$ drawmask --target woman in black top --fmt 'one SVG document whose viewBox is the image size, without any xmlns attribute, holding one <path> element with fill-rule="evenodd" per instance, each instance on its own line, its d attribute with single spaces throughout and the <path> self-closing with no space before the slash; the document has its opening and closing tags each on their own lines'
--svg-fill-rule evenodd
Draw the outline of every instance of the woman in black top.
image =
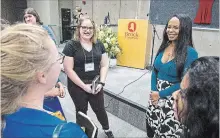
<svg viewBox="0 0 220 138">
<path fill-rule="evenodd" d="M 104 104 L 103 87 L 105 83 L 107 73 L 109 64 L 107 55 L 104 46 L 101 42 L 97 42 L 96 38 L 96 34 L 95 23 L 90 19 L 85 17 L 80 19 L 75 34 L 74 40 L 70 40 L 66 45 L 63 52 L 66 56 L 64 63 L 64 68 L 66 73 L 68 77 L 68 88 L 71 97 L 75 105 L 76 112 L 80 111 L 86 113 L 88 109 L 88 102 L 90 103 L 91 107 L 95 113 L 105 132 L 108 137 L 110 138 L 114 137 L 112 133 L 109 129 L 109 124 L 107 115 L 105 109 Z M 91 84 L 93 80 L 97 75 L 100 75 L 100 81 L 96 88 L 96 92 L 92 93 Z M 76 123 L 78 117 L 76 114 Z"/>
</svg>

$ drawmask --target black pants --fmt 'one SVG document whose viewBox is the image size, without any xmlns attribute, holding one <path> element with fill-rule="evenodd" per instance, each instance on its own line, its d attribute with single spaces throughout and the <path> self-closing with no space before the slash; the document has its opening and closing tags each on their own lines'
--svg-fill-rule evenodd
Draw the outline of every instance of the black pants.
<svg viewBox="0 0 220 138">
<path fill-rule="evenodd" d="M 104 130 L 108 130 L 109 128 L 109 124 L 107 114 L 105 110 L 104 104 L 104 100 L 103 89 L 97 94 L 96 95 L 90 94 L 86 92 L 82 89 L 76 85 L 69 88 L 68 88 L 70 95 L 75 105 L 76 111 L 76 122 L 77 124 L 77 119 L 78 117 L 77 112 L 80 111 L 86 114 L 88 109 L 88 101 L 90 104 L 92 109 L 95 113 L 97 117 L 98 120 L 102 126 L 102 127 Z"/>
</svg>

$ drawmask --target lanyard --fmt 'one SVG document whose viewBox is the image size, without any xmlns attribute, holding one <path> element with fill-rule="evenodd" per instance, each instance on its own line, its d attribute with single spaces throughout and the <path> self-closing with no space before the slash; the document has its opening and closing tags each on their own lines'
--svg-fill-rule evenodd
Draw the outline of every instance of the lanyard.
<svg viewBox="0 0 220 138">
<path fill-rule="evenodd" d="M 82 49 L 84 54 L 85 60 L 85 65 L 86 63 L 86 56 L 83 46 Z M 92 50 L 92 63 L 94 63 L 93 54 L 93 46 L 91 52 Z"/>
</svg>

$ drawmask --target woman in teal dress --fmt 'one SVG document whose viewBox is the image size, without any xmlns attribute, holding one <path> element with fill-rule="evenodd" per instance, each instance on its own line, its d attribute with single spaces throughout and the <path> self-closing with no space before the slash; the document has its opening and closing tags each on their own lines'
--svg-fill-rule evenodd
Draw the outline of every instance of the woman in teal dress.
<svg viewBox="0 0 220 138">
<path fill-rule="evenodd" d="M 178 14 L 180 15 L 175 15 L 171 18 L 169 20 L 165 27 L 164 31 L 163 40 L 161 45 L 157 53 L 154 63 L 154 70 L 152 71 L 151 82 L 151 91 L 149 105 L 147 109 L 146 118 L 147 134 L 149 138 L 156 137 L 178 137 L 178 134 L 181 129 L 181 125 L 174 117 L 174 112 L 172 106 L 173 102 L 172 97 L 172 93 L 180 89 L 180 83 L 183 76 L 186 70 L 193 61 L 199 57 L 196 51 L 193 47 L 192 40 L 192 21 L 188 16 L 183 14 Z"/>
</svg>

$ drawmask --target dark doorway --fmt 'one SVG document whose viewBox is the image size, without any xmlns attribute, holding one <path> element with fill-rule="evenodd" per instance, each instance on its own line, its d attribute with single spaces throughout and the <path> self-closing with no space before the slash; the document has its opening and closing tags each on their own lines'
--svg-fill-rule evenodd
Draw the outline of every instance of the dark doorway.
<svg viewBox="0 0 220 138">
<path fill-rule="evenodd" d="M 71 18 L 71 10 L 66 8 L 61 8 L 61 12 L 62 26 L 62 34 L 63 42 L 67 41 L 65 40 L 70 40 L 71 38 L 71 32 L 70 28 Z"/>
</svg>

